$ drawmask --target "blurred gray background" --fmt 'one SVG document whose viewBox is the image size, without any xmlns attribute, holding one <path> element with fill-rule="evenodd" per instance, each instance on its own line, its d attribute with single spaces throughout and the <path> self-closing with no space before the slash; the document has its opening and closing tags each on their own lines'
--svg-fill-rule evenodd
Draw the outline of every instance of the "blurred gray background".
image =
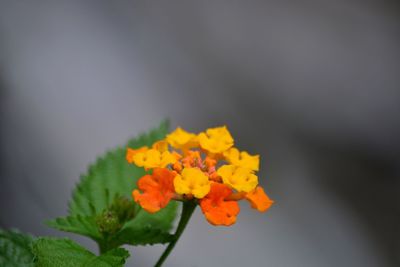
<svg viewBox="0 0 400 267">
<path fill-rule="evenodd" d="M 105 150 L 124 143 L 128 138 L 157 124 L 165 117 L 171 118 L 174 127 L 179 125 L 193 132 L 223 124 L 228 125 L 239 147 L 262 155 L 260 181 L 276 204 L 266 214 L 259 214 L 244 204 L 236 225 L 228 228 L 218 228 L 208 225 L 199 209 L 165 266 L 175 267 L 230 266 L 302 266 L 306 267 L 333 266 L 400 266 L 400 49 L 400 7 L 397 1 L 384 0 L 236 1 L 56 1 L 0 0 L 0 227 L 18 228 L 36 235 L 64 235 L 43 225 L 43 220 L 66 214 L 66 205 L 72 189 L 86 166 Z M 162 251 L 162 246 L 134 248 L 129 266 L 152 266 Z M 92 241 L 71 235 L 94 250 Z"/>
</svg>

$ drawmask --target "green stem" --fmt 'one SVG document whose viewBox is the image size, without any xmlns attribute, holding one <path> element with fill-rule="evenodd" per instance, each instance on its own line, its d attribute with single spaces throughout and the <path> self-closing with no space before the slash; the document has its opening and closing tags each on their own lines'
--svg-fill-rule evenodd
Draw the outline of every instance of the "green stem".
<svg viewBox="0 0 400 267">
<path fill-rule="evenodd" d="M 100 255 L 105 253 L 109 250 L 111 249 L 108 247 L 108 243 L 106 239 L 106 241 L 102 241 L 98 243 L 99 247 L 99 249 Z"/>
<path fill-rule="evenodd" d="M 169 244 L 157 262 L 154 267 L 161 267 L 164 262 L 176 244 L 184 230 L 194 211 L 197 205 L 195 202 L 191 201 L 186 201 L 188 202 L 183 202 L 183 205 L 181 217 L 176 231 L 174 235 L 174 239 Z"/>
</svg>

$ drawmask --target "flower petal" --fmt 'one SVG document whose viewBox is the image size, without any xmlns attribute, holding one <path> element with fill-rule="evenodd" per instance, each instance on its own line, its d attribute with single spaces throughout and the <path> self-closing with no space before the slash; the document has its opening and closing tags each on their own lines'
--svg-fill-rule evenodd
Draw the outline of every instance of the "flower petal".
<svg viewBox="0 0 400 267">
<path fill-rule="evenodd" d="M 221 126 L 223 127 L 219 127 L 207 129 L 205 133 L 200 133 L 198 136 L 199 143 L 202 149 L 203 149 L 213 154 L 217 154 L 222 153 L 229 149 L 229 148 L 233 146 L 234 142 L 234 140 L 227 128 L 226 126 Z"/>
<path fill-rule="evenodd" d="M 268 210 L 274 202 L 274 201 L 269 198 L 262 187 L 258 186 L 256 189 L 246 194 L 245 198 L 251 203 L 251 207 L 261 212 L 264 212 Z"/>
<path fill-rule="evenodd" d="M 179 127 L 178 128 L 168 135 L 167 135 L 166 139 L 169 144 L 173 147 L 177 149 L 186 150 L 198 146 L 197 138 L 195 134 L 191 133 L 188 132 Z"/>
<path fill-rule="evenodd" d="M 258 177 L 254 174 L 252 170 L 232 165 L 224 165 L 217 170 L 218 175 L 222 177 L 223 182 L 228 185 L 240 192 L 249 192 L 256 188 L 258 181 Z"/>
<path fill-rule="evenodd" d="M 177 174 L 174 180 L 174 184 L 175 190 L 178 194 L 193 194 L 197 198 L 203 198 L 210 190 L 210 182 L 207 177 L 200 169 L 196 168 L 184 168 L 180 175 Z"/>
<path fill-rule="evenodd" d="M 168 151 L 168 145 L 167 141 L 163 140 L 162 140 L 155 142 L 152 146 L 152 148 L 157 150 L 161 152 L 161 153 L 167 151 Z"/>
<path fill-rule="evenodd" d="M 236 216 L 240 210 L 238 203 L 235 201 L 229 200 L 225 200 L 232 194 L 232 190 L 227 186 L 222 184 L 216 183 L 212 183 L 210 191 L 204 198 L 200 200 L 200 207 L 208 222 L 214 225 L 223 225 L 228 226 L 234 224 L 236 221 Z"/>
<path fill-rule="evenodd" d="M 231 148 L 223 154 L 226 160 L 231 164 L 236 166 L 241 167 L 255 171 L 259 171 L 259 164 L 260 158 L 259 160 L 259 155 L 251 155 L 245 151 L 240 152 L 237 148 Z"/>
<path fill-rule="evenodd" d="M 156 212 L 165 207 L 169 202 L 173 196 L 175 191 L 174 192 L 173 180 L 175 176 L 175 173 L 164 168 L 155 168 L 152 175 L 146 175 L 139 179 L 138 184 L 138 188 L 144 193 L 140 193 L 140 191 L 135 189 L 132 193 L 134 199 L 142 208 L 151 213 Z"/>
<path fill-rule="evenodd" d="M 134 163 L 134 156 L 139 153 L 143 153 L 148 150 L 148 147 L 145 146 L 138 149 L 135 149 L 127 148 L 126 159 L 128 163 Z"/>
<path fill-rule="evenodd" d="M 142 148 L 137 150 L 128 149 L 127 154 L 127 158 L 128 162 L 132 162 L 139 167 L 143 167 L 147 169 L 158 168 L 165 168 L 167 165 L 175 163 L 177 160 L 176 156 L 175 156 L 168 151 L 161 152 L 157 149 L 151 148 L 153 149 Z"/>
</svg>

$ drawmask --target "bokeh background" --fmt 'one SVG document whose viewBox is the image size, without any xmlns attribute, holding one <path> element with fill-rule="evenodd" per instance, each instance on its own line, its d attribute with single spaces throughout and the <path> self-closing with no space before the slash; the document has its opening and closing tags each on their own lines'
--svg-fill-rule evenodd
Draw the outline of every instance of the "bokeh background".
<svg viewBox="0 0 400 267">
<path fill-rule="evenodd" d="M 43 225 L 44 220 L 66 214 L 66 204 L 75 183 L 96 156 L 157 124 L 164 118 L 171 118 L 173 128 L 179 125 L 193 132 L 223 124 L 228 125 L 240 148 L 262 155 L 261 183 L 276 203 L 266 214 L 259 214 L 244 204 L 236 225 L 226 229 L 209 226 L 198 210 L 165 266 L 175 267 L 230 266 L 303 266 L 308 267 L 333 266 L 400 266 L 400 7 L 397 1 L 384 0 L 234 1 L 84 1 L 64 0 L 54 1 L 0 0 L 0 227 L 15 227 L 36 235 L 64 235 Z M 162 251 L 162 246 L 135 248 L 128 266 L 152 266 Z M 92 241 L 70 235 L 94 249 Z"/>
</svg>

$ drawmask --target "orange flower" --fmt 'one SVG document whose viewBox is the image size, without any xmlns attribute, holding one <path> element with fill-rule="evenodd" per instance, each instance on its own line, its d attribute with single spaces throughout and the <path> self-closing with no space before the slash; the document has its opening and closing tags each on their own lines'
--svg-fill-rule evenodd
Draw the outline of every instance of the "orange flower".
<svg viewBox="0 0 400 267">
<path fill-rule="evenodd" d="M 223 184 L 217 183 L 212 183 L 210 191 L 204 198 L 200 200 L 200 206 L 206 218 L 211 224 L 216 225 L 223 225 L 228 226 L 234 224 L 236 221 L 236 216 L 240 210 L 238 203 L 236 201 L 228 200 L 226 199 L 232 194 L 232 190 L 227 186 Z"/>
<path fill-rule="evenodd" d="M 245 198 L 251 203 L 251 207 L 261 212 L 264 212 L 270 208 L 270 206 L 275 202 L 269 198 L 266 194 L 262 187 L 258 186 L 257 188 L 250 192 L 245 195 Z"/>
<path fill-rule="evenodd" d="M 152 175 L 146 175 L 139 179 L 138 184 L 138 188 L 144 193 L 140 193 L 136 188 L 132 193 L 132 195 L 135 201 L 140 204 L 143 209 L 151 213 L 155 213 L 166 206 L 174 195 L 175 193 L 173 182 L 176 173 L 164 168 L 155 168 Z"/>
</svg>

